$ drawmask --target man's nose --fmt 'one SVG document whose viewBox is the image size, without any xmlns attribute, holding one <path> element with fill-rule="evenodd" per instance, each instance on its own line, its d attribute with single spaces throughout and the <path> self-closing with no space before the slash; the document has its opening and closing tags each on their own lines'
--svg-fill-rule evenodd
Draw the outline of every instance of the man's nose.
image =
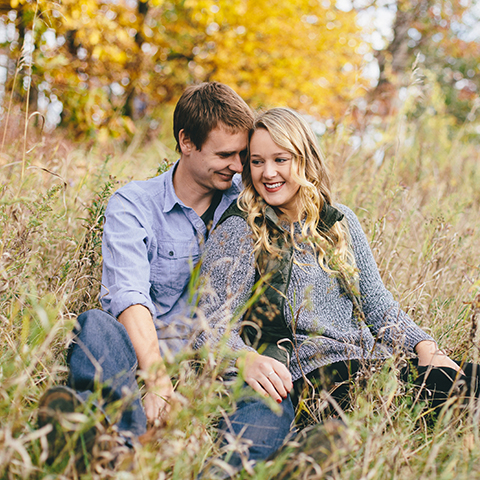
<svg viewBox="0 0 480 480">
<path fill-rule="evenodd" d="M 243 169 L 242 158 L 240 154 L 241 153 L 236 153 L 232 158 L 232 162 L 229 168 L 234 172 L 239 174 L 242 173 Z"/>
</svg>

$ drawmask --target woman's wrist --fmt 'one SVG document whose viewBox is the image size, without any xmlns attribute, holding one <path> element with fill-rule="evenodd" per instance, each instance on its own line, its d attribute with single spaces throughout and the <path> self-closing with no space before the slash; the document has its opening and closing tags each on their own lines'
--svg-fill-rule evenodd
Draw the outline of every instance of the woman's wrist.
<svg viewBox="0 0 480 480">
<path fill-rule="evenodd" d="M 425 340 L 420 342 L 416 345 L 415 350 L 417 354 L 419 365 L 435 365 L 439 360 L 442 361 L 440 357 L 446 357 L 445 353 L 439 349 L 437 343 L 429 340 Z"/>
<path fill-rule="evenodd" d="M 420 342 L 415 346 L 415 352 L 416 352 L 418 356 L 425 355 L 434 355 L 434 354 L 439 352 L 438 346 L 436 342 L 434 341 L 428 340 L 424 340 Z"/>
<path fill-rule="evenodd" d="M 246 350 L 237 358 L 235 362 L 235 366 L 240 369 L 244 368 L 246 366 L 250 365 L 255 359 L 258 355 L 259 355 L 257 351 L 251 350 Z"/>
</svg>

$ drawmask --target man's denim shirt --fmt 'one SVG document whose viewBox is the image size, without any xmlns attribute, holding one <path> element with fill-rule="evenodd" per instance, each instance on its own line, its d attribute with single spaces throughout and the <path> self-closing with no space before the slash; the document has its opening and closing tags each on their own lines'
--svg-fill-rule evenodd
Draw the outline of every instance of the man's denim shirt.
<svg viewBox="0 0 480 480">
<path fill-rule="evenodd" d="M 188 284 L 192 269 L 200 258 L 205 241 L 206 227 L 202 220 L 193 209 L 184 205 L 175 193 L 173 185 L 173 174 L 176 164 L 168 172 L 146 181 L 134 181 L 119 189 L 111 198 L 106 209 L 102 248 L 103 262 L 101 301 L 103 309 L 116 317 L 131 305 L 139 304 L 148 307 L 153 317 L 159 339 L 189 338 L 190 329 L 185 319 L 186 311 L 185 305 L 188 294 Z M 217 223 L 226 208 L 236 199 L 241 188 L 241 178 L 236 174 L 230 189 L 225 191 L 214 216 L 213 225 Z"/>
</svg>

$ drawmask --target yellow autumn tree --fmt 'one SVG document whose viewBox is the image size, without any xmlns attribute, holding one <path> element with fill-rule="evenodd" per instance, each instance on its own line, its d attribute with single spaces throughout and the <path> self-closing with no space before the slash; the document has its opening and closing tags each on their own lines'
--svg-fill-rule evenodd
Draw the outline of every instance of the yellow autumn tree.
<svg viewBox="0 0 480 480">
<path fill-rule="evenodd" d="M 206 0 L 202 2 L 191 2 L 197 11 L 203 11 L 203 26 L 207 34 L 203 43 L 195 48 L 195 61 L 204 79 L 214 79 L 236 86 L 240 94 L 254 105 L 285 105 L 327 118 L 338 118 L 343 115 L 349 102 L 363 92 L 358 90 L 367 82 L 361 75 L 363 56 L 370 49 L 363 40 L 356 24 L 354 12 L 342 12 L 330 6 L 323 6 L 323 2 L 308 0 L 296 0 L 291 2 L 248 0 L 244 1 L 218 2 Z"/>
<path fill-rule="evenodd" d="M 253 107 L 264 105 L 286 105 L 323 118 L 337 119 L 343 115 L 350 101 L 362 93 L 362 86 L 366 83 L 361 74 L 363 55 L 370 49 L 363 40 L 353 12 L 343 12 L 332 6 L 328 0 L 169 0 L 152 0 L 145 2 L 134 0 L 105 1 L 93 0 L 64 0 L 60 3 L 42 0 L 35 4 L 20 0 L 13 0 L 18 11 L 31 12 L 22 17 L 32 21 L 21 28 L 33 31 L 36 46 L 30 84 L 33 89 L 40 88 L 44 97 L 60 99 L 63 104 L 62 122 L 81 133 L 122 135 L 134 129 L 132 118 L 154 116 L 155 107 L 175 100 L 188 83 L 216 80 L 232 85 Z M 38 7 L 35 26 L 31 11 Z"/>
</svg>

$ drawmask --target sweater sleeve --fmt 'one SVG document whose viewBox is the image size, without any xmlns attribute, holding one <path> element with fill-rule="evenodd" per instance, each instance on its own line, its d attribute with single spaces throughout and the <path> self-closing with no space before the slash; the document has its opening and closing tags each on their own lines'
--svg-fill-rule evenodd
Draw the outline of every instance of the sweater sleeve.
<svg viewBox="0 0 480 480">
<path fill-rule="evenodd" d="M 241 321 L 246 303 L 250 297 L 255 277 L 253 246 L 250 230 L 245 220 L 240 217 L 232 216 L 226 220 L 212 232 L 207 242 L 200 272 L 202 283 L 202 290 L 199 297 L 199 312 L 198 317 L 201 323 L 201 332 L 195 343 L 195 348 L 200 348 L 203 344 L 208 344 L 214 349 L 218 348 L 221 341 L 226 340 L 227 347 L 234 352 L 242 350 L 255 350 L 245 344 L 240 335 Z"/>
<path fill-rule="evenodd" d="M 387 290 L 382 281 L 366 236 L 355 214 L 342 204 L 340 208 L 347 218 L 357 267 L 359 271 L 360 291 L 363 311 L 367 325 L 376 337 L 391 348 L 399 347 L 410 353 L 415 353 L 414 348 L 420 341 L 433 339 L 414 323 L 393 298 L 392 294 Z"/>
</svg>

